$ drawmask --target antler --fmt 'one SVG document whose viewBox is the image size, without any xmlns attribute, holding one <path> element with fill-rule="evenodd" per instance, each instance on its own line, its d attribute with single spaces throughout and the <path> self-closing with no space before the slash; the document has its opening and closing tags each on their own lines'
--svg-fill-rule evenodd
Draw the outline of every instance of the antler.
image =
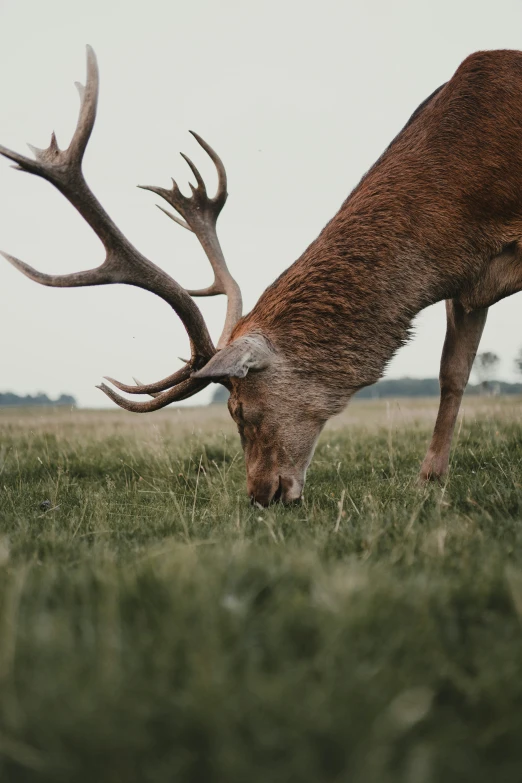
<svg viewBox="0 0 522 783">
<path fill-rule="evenodd" d="M 96 57 L 91 47 L 87 47 L 87 78 L 85 87 L 77 83 L 81 101 L 79 118 L 70 146 L 65 150 L 59 149 L 54 132 L 48 149 L 31 148 L 35 156 L 35 161 L 1 146 L 0 153 L 14 162 L 17 168 L 44 178 L 56 187 L 76 208 L 101 240 L 106 250 L 106 259 L 98 268 L 65 275 L 51 275 L 42 273 L 10 255 L 2 253 L 7 260 L 26 276 L 44 285 L 58 287 L 72 287 L 120 283 L 133 285 L 155 293 L 169 304 L 182 320 L 190 340 L 191 357 L 184 367 L 161 381 L 149 385 L 129 386 L 108 379 L 122 390 L 134 393 L 153 393 L 153 400 L 138 403 L 126 400 L 104 384 L 99 387 L 120 406 L 136 412 L 155 410 L 174 401 L 187 398 L 207 385 L 207 381 L 190 377 L 192 373 L 201 368 L 216 352 L 201 313 L 190 294 L 166 273 L 138 252 L 116 226 L 86 184 L 82 171 L 83 156 L 93 128 L 96 115 L 99 81 Z M 214 269 L 216 278 L 214 288 L 231 292 L 224 333 L 230 333 L 233 319 L 241 315 L 241 297 L 237 285 L 228 272 L 215 231 L 217 217 L 226 200 L 226 177 L 223 165 L 215 152 L 196 135 L 198 141 L 208 153 L 218 168 L 219 182 L 218 193 L 214 199 L 209 199 L 199 173 L 193 164 L 187 159 L 198 181 L 193 200 L 174 194 L 172 203 L 187 219 L 187 227 L 194 231 L 207 253 Z"/>
<path fill-rule="evenodd" d="M 218 190 L 213 198 L 209 197 L 202 177 L 198 169 L 187 155 L 180 153 L 192 171 L 197 183 L 196 187 L 189 183 L 192 193 L 192 198 L 183 195 L 174 179 L 171 190 L 150 186 L 139 186 L 161 196 L 183 216 L 184 220 L 158 205 L 161 211 L 181 226 L 195 233 L 209 260 L 214 272 L 214 282 L 209 287 L 198 290 L 187 290 L 191 296 L 212 296 L 222 294 L 227 296 L 227 311 L 223 331 L 217 345 L 219 350 L 227 343 L 233 328 L 242 315 L 242 299 L 239 287 L 228 270 L 216 232 L 217 219 L 227 199 L 227 180 L 225 168 L 217 153 L 195 132 L 190 131 L 198 143 L 207 153 L 215 165 L 218 175 Z"/>
</svg>

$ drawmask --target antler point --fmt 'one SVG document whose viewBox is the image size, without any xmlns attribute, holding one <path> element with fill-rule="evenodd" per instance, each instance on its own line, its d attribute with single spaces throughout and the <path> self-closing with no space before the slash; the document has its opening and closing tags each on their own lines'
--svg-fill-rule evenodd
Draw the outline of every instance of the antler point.
<svg viewBox="0 0 522 783">
<path fill-rule="evenodd" d="M 85 92 L 85 85 L 79 81 L 75 81 L 74 83 L 80 97 L 80 100 L 84 100 L 83 99 Z"/>
<path fill-rule="evenodd" d="M 156 205 L 158 209 L 159 209 L 171 219 L 179 225 L 191 232 L 195 233 L 194 231 L 188 223 L 170 212 L 164 208 L 160 205 Z"/>
<path fill-rule="evenodd" d="M 93 48 L 88 43 L 86 46 L 86 53 L 87 61 L 88 65 L 92 65 L 96 67 L 97 67 L 97 60 L 95 52 Z"/>
</svg>

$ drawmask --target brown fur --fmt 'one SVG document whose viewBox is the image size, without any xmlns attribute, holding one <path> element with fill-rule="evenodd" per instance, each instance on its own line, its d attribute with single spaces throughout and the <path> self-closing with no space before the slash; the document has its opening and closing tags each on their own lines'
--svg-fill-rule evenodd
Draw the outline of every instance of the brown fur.
<svg viewBox="0 0 522 783">
<path fill-rule="evenodd" d="M 246 399 L 275 421 L 270 432 L 250 434 L 251 450 L 258 450 L 261 437 L 264 453 L 263 484 L 276 485 L 275 475 L 284 475 L 274 454 L 284 448 L 298 408 L 298 419 L 312 415 L 322 420 L 343 407 L 355 390 L 377 381 L 394 352 L 407 340 L 412 319 L 422 309 L 443 299 L 455 301 L 464 314 L 491 304 L 522 287 L 522 267 L 517 243 L 522 239 L 522 53 L 513 50 L 474 53 L 463 62 L 451 80 L 428 99 L 342 205 L 340 209 L 302 256 L 265 291 L 251 312 L 237 323 L 230 342 L 249 334 L 264 335 L 277 357 L 277 371 L 251 372 L 246 378 L 229 380 L 232 390 L 231 412 L 243 428 L 245 419 L 234 414 Z M 428 476 L 443 473 L 448 463 L 445 457 L 436 469 L 423 471 Z M 440 438 L 449 453 L 448 425 Z M 471 364 L 466 358 L 465 386 Z"/>
</svg>

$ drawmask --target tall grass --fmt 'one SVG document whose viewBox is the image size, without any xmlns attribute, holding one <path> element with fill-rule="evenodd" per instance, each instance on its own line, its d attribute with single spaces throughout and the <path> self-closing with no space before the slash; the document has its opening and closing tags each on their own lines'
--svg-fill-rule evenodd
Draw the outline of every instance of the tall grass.
<svg viewBox="0 0 522 783">
<path fill-rule="evenodd" d="M 451 479 L 441 486 L 417 487 L 416 474 L 427 440 L 434 406 L 423 402 L 408 410 L 380 403 L 358 403 L 348 415 L 358 424 L 348 429 L 342 419 L 324 434 L 309 474 L 305 503 L 297 508 L 252 509 L 245 496 L 243 463 L 236 437 L 223 411 L 178 411 L 143 419 L 120 413 L 1 413 L 0 418 L 0 781 L 17 781 L 284 782 L 417 783 L 483 781 L 520 782 L 522 775 L 522 432 L 518 400 L 507 403 L 471 401 L 453 453 Z"/>
</svg>

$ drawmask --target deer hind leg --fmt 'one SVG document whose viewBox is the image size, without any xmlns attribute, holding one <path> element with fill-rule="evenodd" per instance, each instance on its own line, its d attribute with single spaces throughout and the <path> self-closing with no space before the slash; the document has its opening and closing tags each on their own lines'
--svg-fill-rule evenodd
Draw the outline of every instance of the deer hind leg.
<svg viewBox="0 0 522 783">
<path fill-rule="evenodd" d="M 441 359 L 440 376 L 440 405 L 430 446 L 421 467 L 421 478 L 426 480 L 439 478 L 447 472 L 451 441 L 463 394 L 478 347 L 487 316 L 487 307 L 467 312 L 461 304 L 455 300 L 446 300 L 447 330 Z"/>
</svg>

